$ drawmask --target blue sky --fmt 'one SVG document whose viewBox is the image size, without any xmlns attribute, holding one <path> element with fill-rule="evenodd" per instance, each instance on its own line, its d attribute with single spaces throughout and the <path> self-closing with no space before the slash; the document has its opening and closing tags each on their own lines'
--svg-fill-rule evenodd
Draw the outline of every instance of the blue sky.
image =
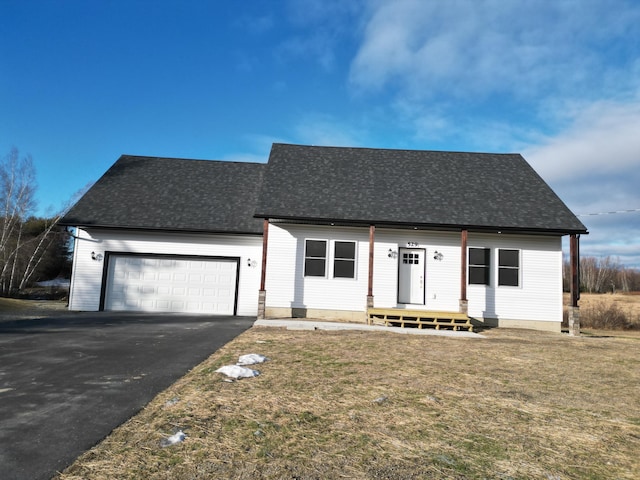
<svg viewBox="0 0 640 480">
<path fill-rule="evenodd" d="M 13 145 L 34 159 L 38 181 L 38 214 L 59 210 L 81 189 L 98 178 L 122 154 L 266 162 L 272 142 L 390 148 L 521 153 L 577 215 L 640 209 L 640 30 L 640 2 L 631 0 L 521 1 L 487 0 L 172 0 L 64 0 L 58 1 L 0 0 L 0 155 L 6 155 Z M 580 217 L 591 233 L 582 239 L 581 255 L 610 256 L 629 266 L 640 267 L 640 211 Z"/>
</svg>

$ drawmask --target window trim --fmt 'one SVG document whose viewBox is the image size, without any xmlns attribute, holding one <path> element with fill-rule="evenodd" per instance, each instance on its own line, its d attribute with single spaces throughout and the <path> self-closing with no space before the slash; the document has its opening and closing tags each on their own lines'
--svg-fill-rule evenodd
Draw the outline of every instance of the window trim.
<svg viewBox="0 0 640 480">
<path fill-rule="evenodd" d="M 522 250 L 515 248 L 498 248 L 496 257 L 497 277 L 497 287 L 504 287 L 521 288 L 522 280 L 521 276 L 522 260 Z M 500 252 L 505 251 L 517 252 L 517 266 L 505 265 L 501 265 L 500 260 Z M 508 283 L 503 283 L 501 280 L 501 273 L 504 271 L 515 271 L 516 273 L 517 284 L 515 285 Z"/>
<path fill-rule="evenodd" d="M 348 279 L 346 280 L 356 279 L 356 271 L 357 249 L 358 242 L 354 240 L 332 240 L 331 243 L 333 247 L 331 250 L 333 252 L 332 261 L 333 270 L 332 271 L 332 278 L 335 279 Z M 353 258 L 337 257 L 336 246 L 339 243 L 348 243 L 353 244 Z M 336 276 L 336 261 L 345 262 L 350 261 L 352 264 L 353 270 L 351 276 Z"/>
<path fill-rule="evenodd" d="M 468 255 L 467 278 L 468 285 L 491 286 L 492 274 L 491 275 L 492 265 L 492 249 L 489 247 L 468 247 Z M 471 264 L 471 250 L 482 250 L 488 252 L 488 257 L 485 264 Z M 485 282 L 479 283 L 475 282 L 471 282 L 471 268 L 484 268 L 485 272 Z"/>
<path fill-rule="evenodd" d="M 304 253 L 303 276 L 306 278 L 327 278 L 327 273 L 328 253 L 329 241 L 326 239 L 306 238 L 304 242 Z M 319 275 L 307 274 L 307 260 L 317 260 L 321 259 L 324 261 L 323 275 Z M 308 242 L 323 242 L 325 245 L 324 252 L 324 256 L 321 257 L 317 256 L 310 256 L 307 254 L 308 248 Z"/>
</svg>

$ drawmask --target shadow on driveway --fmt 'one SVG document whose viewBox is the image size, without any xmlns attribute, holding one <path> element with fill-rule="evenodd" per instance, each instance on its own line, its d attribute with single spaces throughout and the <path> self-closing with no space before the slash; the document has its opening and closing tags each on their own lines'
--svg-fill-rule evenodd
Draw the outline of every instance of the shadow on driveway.
<svg viewBox="0 0 640 480">
<path fill-rule="evenodd" d="M 103 439 L 116 427 L 136 413 L 159 393 L 213 353 L 252 325 L 256 317 L 206 316 L 175 314 L 149 314 L 105 312 L 57 313 L 41 318 L 0 321 L 0 461 L 3 479 L 48 479 L 71 463 L 79 455 Z"/>
</svg>

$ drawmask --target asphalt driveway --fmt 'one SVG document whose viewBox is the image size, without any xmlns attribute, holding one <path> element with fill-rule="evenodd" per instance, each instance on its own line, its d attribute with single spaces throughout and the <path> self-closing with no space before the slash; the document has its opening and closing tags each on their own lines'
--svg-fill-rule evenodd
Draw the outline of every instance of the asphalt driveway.
<svg viewBox="0 0 640 480">
<path fill-rule="evenodd" d="M 256 317 L 218 317 L 165 314 L 160 315 L 104 312 L 90 313 L 69 313 L 65 312 L 38 319 L 26 319 L 0 322 L 0 478 L 28 480 L 48 479 L 71 463 L 75 458 L 107 436 L 112 430 L 136 413 L 155 396 L 222 346 L 251 326 Z"/>
</svg>

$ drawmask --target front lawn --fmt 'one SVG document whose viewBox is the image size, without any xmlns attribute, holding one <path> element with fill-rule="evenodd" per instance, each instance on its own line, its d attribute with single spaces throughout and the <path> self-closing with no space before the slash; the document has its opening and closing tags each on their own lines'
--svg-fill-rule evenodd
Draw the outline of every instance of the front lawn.
<svg viewBox="0 0 640 480">
<path fill-rule="evenodd" d="M 640 337 L 576 337 L 535 331 L 498 329 L 484 332 L 485 339 L 400 335 L 388 333 L 297 331 L 254 327 L 206 360 L 57 477 L 61 480 L 123 478 L 184 479 L 343 479 L 637 479 L 640 474 Z M 214 371 L 245 353 L 261 353 L 271 360 L 255 367 L 261 375 L 231 383 Z M 179 430 L 187 433 L 184 442 L 162 448 L 161 441 Z"/>
</svg>

